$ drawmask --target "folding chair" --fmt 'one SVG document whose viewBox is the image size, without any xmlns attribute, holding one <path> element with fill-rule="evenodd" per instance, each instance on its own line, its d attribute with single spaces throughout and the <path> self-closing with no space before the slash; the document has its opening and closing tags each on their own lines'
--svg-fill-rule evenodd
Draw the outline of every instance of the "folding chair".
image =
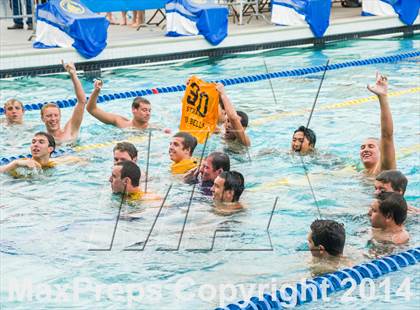
<svg viewBox="0 0 420 310">
<path fill-rule="evenodd" d="M 147 27 L 151 25 L 157 26 L 158 27 L 166 20 L 166 16 L 163 10 L 164 10 L 163 8 L 161 9 L 156 9 L 155 11 L 149 19 L 144 23 L 139 25 L 137 29 L 137 31 L 142 27 Z M 152 22 L 156 17 L 157 21 Z"/>
<path fill-rule="evenodd" d="M 259 9 L 260 5 L 260 0 L 231 0 L 228 5 L 232 8 L 232 13 L 233 11 L 234 15 L 238 21 L 238 25 L 243 25 L 243 16 L 250 16 L 247 22 L 248 24 L 251 20 L 253 16 L 257 19 L 259 18 L 257 17 L 262 17 L 266 22 L 270 23 L 266 18 L 261 12 Z M 251 13 L 249 12 L 252 11 Z"/>
</svg>

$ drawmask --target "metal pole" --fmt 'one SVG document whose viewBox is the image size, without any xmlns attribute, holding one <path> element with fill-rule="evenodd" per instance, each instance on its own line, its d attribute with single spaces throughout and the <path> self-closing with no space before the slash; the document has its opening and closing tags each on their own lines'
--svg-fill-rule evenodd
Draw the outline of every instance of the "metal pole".
<svg viewBox="0 0 420 310">
<path fill-rule="evenodd" d="M 36 19 L 35 21 L 36 15 L 35 13 L 37 5 L 37 0 L 32 0 L 32 28 L 33 26 L 32 32 L 28 39 L 28 41 L 31 41 L 34 36 L 35 38 L 36 34 Z"/>
</svg>

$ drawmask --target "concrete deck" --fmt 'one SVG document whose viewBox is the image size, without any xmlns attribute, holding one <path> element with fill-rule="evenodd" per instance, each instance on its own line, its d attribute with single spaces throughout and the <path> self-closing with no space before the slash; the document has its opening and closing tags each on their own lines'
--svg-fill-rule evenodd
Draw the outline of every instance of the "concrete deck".
<svg viewBox="0 0 420 310">
<path fill-rule="evenodd" d="M 12 20 L 0 20 L 0 77 L 48 73 L 61 71 L 59 64 L 62 59 L 77 63 L 79 68 L 86 71 L 100 70 L 100 68 L 193 57 L 219 55 L 227 53 L 312 43 L 316 42 L 308 26 L 295 26 L 279 27 L 266 22 L 261 18 L 253 18 L 247 23 L 248 17 L 244 17 L 245 25 L 239 25 L 232 22 L 233 18 L 229 17 L 229 36 L 219 46 L 212 46 L 202 36 L 172 38 L 165 36 L 165 29 L 153 26 L 137 30 L 128 26 L 111 25 L 108 32 L 108 46 L 101 54 L 94 58 L 87 60 L 80 56 L 73 48 L 39 49 L 32 48 L 32 42 L 28 40 L 32 32 L 28 30 L 7 30 L 7 26 L 12 24 Z M 360 17 L 361 8 L 344 8 L 335 3 L 332 7 L 330 25 L 324 37 L 326 41 L 376 34 L 397 32 L 418 31 L 420 24 L 420 17 L 416 21 L 414 27 L 406 27 L 397 17 Z M 263 13 L 269 21 L 270 13 Z M 147 11 L 148 16 L 153 12 Z M 114 14 L 115 18 L 120 14 Z"/>
</svg>

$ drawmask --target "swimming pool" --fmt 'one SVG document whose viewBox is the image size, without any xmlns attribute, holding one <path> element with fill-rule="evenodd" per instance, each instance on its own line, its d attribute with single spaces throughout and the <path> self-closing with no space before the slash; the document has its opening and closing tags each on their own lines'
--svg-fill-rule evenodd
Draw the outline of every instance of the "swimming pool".
<svg viewBox="0 0 420 310">
<path fill-rule="evenodd" d="M 299 157 L 287 155 L 292 132 L 298 125 L 306 123 L 308 114 L 285 115 L 269 122 L 266 118 L 276 113 L 310 108 L 321 77 L 320 73 L 296 78 L 281 78 L 272 80 L 277 102 L 276 104 L 268 81 L 226 87 L 228 94 L 237 108 L 247 112 L 251 121 L 249 133 L 253 142 L 249 154 L 231 154 L 233 168 L 242 172 L 247 180 L 243 200 L 247 206 L 246 212 L 223 218 L 213 213 L 208 199 L 197 194 L 193 200 L 179 250 L 174 252 L 179 242 L 192 187 L 180 183 L 169 175 L 167 149 L 169 137 L 159 132 L 153 132 L 149 173 L 152 177 L 149 188 L 163 196 L 169 185 L 173 184 L 167 203 L 171 208 L 164 208 L 145 248 L 141 250 L 159 209 L 144 208 L 144 217 L 135 221 L 120 221 L 111 251 L 97 251 L 109 247 L 120 202 L 111 196 L 108 180 L 112 164 L 112 146 L 98 147 L 77 153 L 87 163 L 60 166 L 44 176 L 21 180 L 1 175 L 1 272 L 2 276 L 1 301 L 4 308 L 60 308 L 74 306 L 81 308 L 194 309 L 208 309 L 256 295 L 259 284 L 273 287 L 310 277 L 309 256 L 305 243 L 309 226 L 318 213 Z M 369 221 L 366 215 L 372 196 L 372 184 L 345 167 L 358 164 L 358 147 L 364 137 L 379 135 L 379 108 L 375 101 L 340 108 L 322 109 L 325 105 L 370 96 L 364 85 L 373 82 L 376 69 L 390 76 L 390 91 L 419 87 L 418 57 L 395 63 L 353 67 L 327 72 L 311 125 L 317 132 L 319 156 L 305 159 L 321 214 L 344 223 L 347 234 L 347 251 L 355 263 L 370 260 L 362 254 L 369 253 L 367 245 Z M 333 63 L 356 59 L 396 54 L 420 48 L 417 36 L 411 39 L 370 39 L 335 43 L 322 50 L 307 48 L 292 48 L 213 59 L 201 59 L 179 63 L 117 69 L 103 73 L 104 93 L 181 84 L 193 73 L 207 80 L 265 73 L 264 59 L 271 72 L 325 64 L 328 57 Z M 400 155 L 397 167 L 407 175 L 409 182 L 406 197 L 410 204 L 418 206 L 420 201 L 419 178 L 420 161 L 415 146 L 419 144 L 419 92 L 390 98 L 397 150 Z M 384 300 L 380 286 L 382 279 L 378 279 L 375 298 L 367 301 L 354 292 L 355 300 L 344 301 L 341 294 L 332 295 L 332 302 L 307 304 L 301 308 L 327 309 L 339 307 L 347 309 L 382 308 L 395 305 L 400 309 L 414 309 L 420 300 L 417 264 L 390 275 L 391 301 Z M 0 81 L 2 103 L 6 98 L 17 97 L 23 102 L 37 102 L 75 97 L 70 82 L 64 74 Z M 32 132 L 43 128 L 39 122 L 39 111 L 27 112 L 30 130 L 2 130 L 1 157 L 27 153 Z M 113 128 L 100 124 L 86 113 L 78 145 L 87 145 L 140 136 L 137 132 Z M 176 129 L 180 115 L 179 103 L 183 93 L 149 96 L 153 106 L 152 122 Z M 25 280 L 32 284 L 33 294 L 31 302 L 24 293 L 22 301 L 10 299 L 10 283 L 24 288 Z M 405 223 L 412 237 L 409 244 L 396 250 L 419 246 L 418 216 L 411 216 Z M 116 100 L 102 105 L 106 110 L 129 115 L 131 100 Z M 135 143 L 140 153 L 140 165 L 144 172 L 147 149 L 147 133 Z M 412 295 L 409 300 L 396 294 L 396 289 L 409 277 Z M 216 135 L 209 142 L 206 153 L 224 148 Z M 276 197 L 280 197 L 270 225 L 271 246 L 266 230 Z M 82 80 L 87 94 L 92 90 L 92 81 Z M 215 229 L 219 229 L 213 250 L 209 251 Z M 63 121 L 69 117 L 72 109 L 62 109 Z M 228 294 L 230 284 L 234 286 L 236 294 Z M 127 296 L 130 289 L 135 292 L 131 302 Z M 219 299 L 220 291 L 227 292 L 225 299 Z M 202 148 L 195 150 L 196 156 L 200 156 Z M 403 152 L 404 147 L 415 151 Z"/>
</svg>

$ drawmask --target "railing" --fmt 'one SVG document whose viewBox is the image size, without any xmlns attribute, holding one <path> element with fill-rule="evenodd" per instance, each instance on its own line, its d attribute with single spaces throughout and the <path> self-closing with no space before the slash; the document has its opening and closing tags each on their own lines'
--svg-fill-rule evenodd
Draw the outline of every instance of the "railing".
<svg viewBox="0 0 420 310">
<path fill-rule="evenodd" d="M 36 0 L 3 0 L 0 4 L 0 20 L 7 19 L 25 19 L 26 24 L 30 18 L 33 18 L 33 12 L 32 8 L 34 8 L 36 4 Z"/>
<path fill-rule="evenodd" d="M 34 37 L 35 33 L 36 21 L 35 16 L 36 6 L 41 3 L 48 1 L 49 0 L 2 0 L 0 4 L 0 20 L 13 19 L 13 25 L 9 26 L 18 26 L 22 25 L 22 30 L 26 26 L 29 30 L 31 27 L 33 31 L 28 40 L 30 40 Z M 14 29 L 19 29 L 18 27 Z"/>
</svg>

